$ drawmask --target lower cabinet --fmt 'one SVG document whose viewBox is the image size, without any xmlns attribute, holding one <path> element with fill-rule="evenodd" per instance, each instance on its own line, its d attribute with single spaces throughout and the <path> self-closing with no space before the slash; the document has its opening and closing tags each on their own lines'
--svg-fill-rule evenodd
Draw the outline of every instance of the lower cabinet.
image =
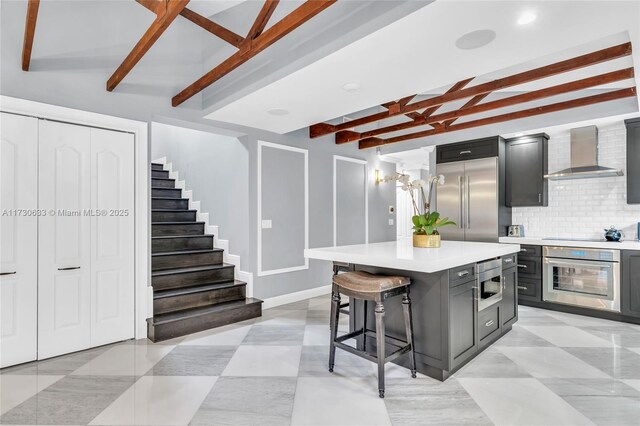
<svg viewBox="0 0 640 426">
<path fill-rule="evenodd" d="M 504 327 L 508 327 L 517 321 L 518 290 L 517 292 L 518 284 L 518 268 L 513 267 L 503 270 L 503 293 L 501 305 L 501 325 Z"/>
<path fill-rule="evenodd" d="M 640 251 L 622 251 L 622 274 L 621 297 L 621 310 L 623 315 L 640 318 Z"/>
<path fill-rule="evenodd" d="M 478 313 L 478 339 L 479 347 L 482 348 L 486 346 L 501 334 L 501 309 L 502 307 L 501 303 L 497 303 Z"/>
<path fill-rule="evenodd" d="M 478 349 L 478 329 L 477 294 L 476 284 L 475 280 L 457 286 L 450 289 L 449 296 L 449 325 L 450 369 L 453 369 L 474 355 Z"/>
</svg>

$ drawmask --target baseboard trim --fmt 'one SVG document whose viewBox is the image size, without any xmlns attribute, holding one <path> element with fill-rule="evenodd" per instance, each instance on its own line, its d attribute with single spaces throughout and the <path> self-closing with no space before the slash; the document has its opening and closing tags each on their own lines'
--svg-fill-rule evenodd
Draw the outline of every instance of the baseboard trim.
<svg viewBox="0 0 640 426">
<path fill-rule="evenodd" d="M 323 286 L 288 294 L 283 295 L 265 299 L 264 298 L 263 309 L 267 309 L 272 308 L 283 305 L 300 301 L 311 298 L 331 293 L 331 285 L 327 285 Z"/>
</svg>

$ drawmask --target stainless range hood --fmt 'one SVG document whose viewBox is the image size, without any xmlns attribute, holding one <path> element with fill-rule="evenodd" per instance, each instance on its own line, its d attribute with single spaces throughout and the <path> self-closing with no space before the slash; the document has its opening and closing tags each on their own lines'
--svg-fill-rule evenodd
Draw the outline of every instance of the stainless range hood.
<svg viewBox="0 0 640 426">
<path fill-rule="evenodd" d="M 598 165 L 598 128 L 595 126 L 587 126 L 585 127 L 571 129 L 571 167 L 551 174 L 545 175 L 545 178 L 552 180 L 583 179 L 589 178 L 608 177 L 623 176 L 623 171 Z"/>
</svg>

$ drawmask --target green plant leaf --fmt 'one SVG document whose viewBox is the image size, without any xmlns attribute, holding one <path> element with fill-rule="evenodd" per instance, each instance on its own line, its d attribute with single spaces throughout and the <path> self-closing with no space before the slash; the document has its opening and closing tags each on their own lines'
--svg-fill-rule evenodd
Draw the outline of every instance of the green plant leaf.
<svg viewBox="0 0 640 426">
<path fill-rule="evenodd" d="M 419 227 L 420 225 L 420 216 L 416 215 L 412 217 L 412 221 L 414 225 L 414 227 Z"/>
<path fill-rule="evenodd" d="M 424 216 L 426 215 L 420 215 L 419 218 L 419 222 L 421 226 L 425 226 L 429 225 L 429 221 L 427 217 Z"/>
<path fill-rule="evenodd" d="M 434 227 L 430 226 L 426 226 L 425 229 L 425 233 L 428 235 L 432 235 L 434 232 Z"/>
</svg>

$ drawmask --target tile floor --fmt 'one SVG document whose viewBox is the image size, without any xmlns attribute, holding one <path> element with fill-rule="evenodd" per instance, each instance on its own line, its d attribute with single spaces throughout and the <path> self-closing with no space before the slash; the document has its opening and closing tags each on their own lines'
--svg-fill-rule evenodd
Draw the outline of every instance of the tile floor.
<svg viewBox="0 0 640 426">
<path fill-rule="evenodd" d="M 388 364 L 386 399 L 378 399 L 374 364 L 338 350 L 335 373 L 327 372 L 329 300 L 327 296 L 266 310 L 261 318 L 157 344 L 146 341 L 130 341 L 0 371 L 0 424 L 177 425 L 287 425 L 409 424 L 466 425 L 640 425 L 640 326 L 522 307 L 519 322 L 514 329 L 444 383 L 422 376 L 411 380 L 408 370 Z M 344 315 L 340 329 L 346 330 L 347 324 Z"/>
</svg>

